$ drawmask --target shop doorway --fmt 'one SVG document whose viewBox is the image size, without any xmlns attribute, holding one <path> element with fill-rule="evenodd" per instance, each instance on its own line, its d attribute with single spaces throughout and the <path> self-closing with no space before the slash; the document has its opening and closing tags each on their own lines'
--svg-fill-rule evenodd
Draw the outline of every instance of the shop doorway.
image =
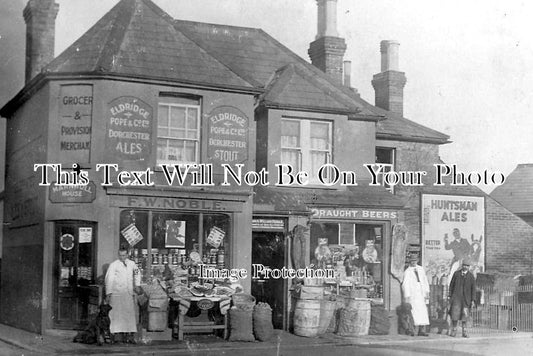
<svg viewBox="0 0 533 356">
<path fill-rule="evenodd" d="M 55 224 L 54 235 L 54 270 L 53 274 L 54 306 L 54 327 L 70 329 L 80 328 L 87 323 L 89 307 L 90 285 L 94 283 L 95 277 L 94 273 L 96 244 L 96 223 L 80 221 L 62 221 Z"/>
<path fill-rule="evenodd" d="M 286 264 L 287 257 L 286 253 L 287 249 L 284 234 L 280 232 L 268 232 L 254 231 L 252 237 L 252 264 L 261 264 L 272 269 L 282 269 Z M 279 329 L 284 329 L 286 318 L 285 312 L 286 308 L 287 283 L 287 279 L 266 279 L 261 278 L 257 279 L 252 279 L 252 294 L 258 302 L 268 303 L 272 309 L 272 317 L 274 328 Z"/>
</svg>

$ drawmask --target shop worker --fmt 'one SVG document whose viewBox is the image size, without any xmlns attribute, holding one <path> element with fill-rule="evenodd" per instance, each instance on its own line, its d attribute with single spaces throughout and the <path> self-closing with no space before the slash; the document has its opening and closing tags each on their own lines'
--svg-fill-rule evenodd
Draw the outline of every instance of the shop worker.
<svg viewBox="0 0 533 356">
<path fill-rule="evenodd" d="M 136 263 L 128 259 L 128 252 L 126 246 L 121 246 L 118 253 L 118 259 L 110 264 L 106 274 L 105 280 L 106 300 L 112 307 L 109 315 L 110 319 L 110 331 L 112 335 L 111 342 L 115 340 L 118 333 L 122 333 L 122 342 L 135 343 L 134 335 L 137 331 L 135 307 L 135 292 L 140 292 L 140 273 Z"/>
<path fill-rule="evenodd" d="M 468 336 L 465 329 L 467 319 L 470 313 L 470 308 L 475 306 L 475 299 L 476 287 L 474 275 L 469 270 L 471 262 L 470 262 L 469 258 L 464 258 L 462 264 L 462 268 L 454 273 L 450 283 L 449 291 L 450 315 L 452 322 L 452 329 L 450 336 L 455 337 L 456 335 L 457 324 L 459 320 L 462 321 L 462 336 L 466 338 Z"/>
<path fill-rule="evenodd" d="M 424 330 L 426 325 L 429 325 L 429 318 L 426 304 L 429 302 L 429 284 L 423 267 L 418 264 L 418 256 L 413 254 L 414 255 L 409 256 L 409 266 L 405 271 L 402 286 L 405 302 L 411 304 L 411 311 L 413 318 L 415 327 L 418 326 L 418 336 L 429 336 Z"/>
</svg>

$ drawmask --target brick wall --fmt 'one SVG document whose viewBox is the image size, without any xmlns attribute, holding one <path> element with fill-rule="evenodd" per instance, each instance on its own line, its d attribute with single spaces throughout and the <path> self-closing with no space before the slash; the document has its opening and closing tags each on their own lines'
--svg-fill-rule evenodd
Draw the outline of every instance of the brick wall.
<svg viewBox="0 0 533 356">
<path fill-rule="evenodd" d="M 485 231 L 486 253 L 486 272 L 496 272 L 514 274 L 533 274 L 533 227 L 529 225 L 523 220 L 509 211 L 496 201 L 476 187 L 471 186 L 459 187 L 451 187 L 448 179 L 444 187 L 432 186 L 435 179 L 433 163 L 441 163 L 438 154 L 438 146 L 430 144 L 405 142 L 390 142 L 382 141 L 377 142 L 377 146 L 383 146 L 396 147 L 396 171 L 409 170 L 423 170 L 428 172 L 428 176 L 423 181 L 424 185 L 420 187 L 414 187 L 396 186 L 396 194 L 406 200 L 405 223 L 409 229 L 410 243 L 420 243 L 420 193 L 427 193 L 484 196 L 486 203 Z"/>
</svg>

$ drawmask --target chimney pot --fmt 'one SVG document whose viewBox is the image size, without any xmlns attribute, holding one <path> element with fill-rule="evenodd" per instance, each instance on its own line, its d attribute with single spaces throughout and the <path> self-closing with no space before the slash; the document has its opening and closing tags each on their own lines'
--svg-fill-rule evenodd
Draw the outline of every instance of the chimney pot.
<svg viewBox="0 0 533 356">
<path fill-rule="evenodd" d="M 344 66 L 343 70 L 344 74 L 344 85 L 347 87 L 351 87 L 351 61 L 345 61 L 343 62 Z"/>
<path fill-rule="evenodd" d="M 317 0 L 318 9 L 318 13 L 317 32 L 316 39 L 327 36 L 334 37 L 338 37 L 337 26 L 337 0 Z"/>
<path fill-rule="evenodd" d="M 23 12 L 23 16 L 26 23 L 26 63 L 25 78 L 26 84 L 35 76 L 40 73 L 45 66 L 54 58 L 55 32 L 55 20 L 60 6 L 53 0 L 29 0 Z"/>
<path fill-rule="evenodd" d="M 399 71 L 399 47 L 400 43 L 398 41 L 390 40 L 383 40 L 380 45 L 381 59 L 381 72 L 385 72 L 390 70 Z"/>
</svg>

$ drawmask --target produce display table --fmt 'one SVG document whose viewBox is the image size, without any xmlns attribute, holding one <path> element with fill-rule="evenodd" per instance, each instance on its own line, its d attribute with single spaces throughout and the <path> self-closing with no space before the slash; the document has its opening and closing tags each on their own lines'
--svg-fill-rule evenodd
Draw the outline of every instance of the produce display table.
<svg viewBox="0 0 533 356">
<path fill-rule="evenodd" d="M 179 302 L 179 310 L 177 323 L 178 331 L 178 340 L 183 340 L 184 333 L 191 333 L 201 331 L 212 331 L 220 329 L 223 330 L 224 335 L 224 339 L 226 339 L 228 335 L 228 322 L 227 313 L 230 307 L 231 301 L 231 297 L 218 297 L 173 297 L 174 301 Z M 223 319 L 221 323 L 216 320 L 210 320 L 209 315 L 209 310 L 214 312 L 218 309 Z M 186 315 L 192 306 L 196 307 L 200 310 L 200 314 L 194 318 Z"/>
</svg>

